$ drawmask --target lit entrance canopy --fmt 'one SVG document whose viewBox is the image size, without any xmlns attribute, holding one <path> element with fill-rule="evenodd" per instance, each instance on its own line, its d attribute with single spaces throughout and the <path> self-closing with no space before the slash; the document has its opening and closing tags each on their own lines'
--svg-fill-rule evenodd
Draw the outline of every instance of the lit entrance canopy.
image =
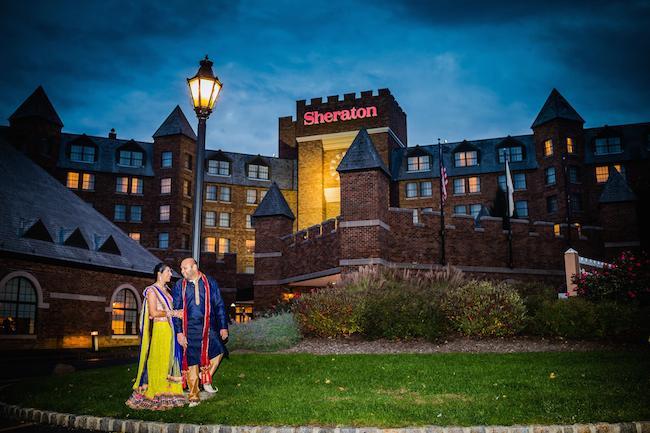
<svg viewBox="0 0 650 433">
<path fill-rule="evenodd" d="M 200 61 L 200 66 L 197 73 L 194 77 L 186 79 L 190 88 L 193 106 L 198 116 L 208 117 L 212 111 L 218 96 L 222 87 L 222 83 L 214 74 L 212 68 L 213 63 L 206 54 L 206 58 Z"/>
</svg>

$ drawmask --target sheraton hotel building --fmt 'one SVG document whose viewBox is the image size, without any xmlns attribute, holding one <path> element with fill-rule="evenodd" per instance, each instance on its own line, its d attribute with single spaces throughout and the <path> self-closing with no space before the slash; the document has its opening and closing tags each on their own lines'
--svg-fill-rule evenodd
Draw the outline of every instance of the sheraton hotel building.
<svg viewBox="0 0 650 433">
<path fill-rule="evenodd" d="M 122 137 L 107 124 L 107 134 L 101 137 L 64 129 L 64 122 L 41 86 L 17 106 L 6 127 L 0 127 L 1 138 L 68 189 L 152 255 L 178 268 L 179 260 L 190 254 L 194 170 L 205 169 L 201 268 L 217 277 L 233 315 L 240 321 L 255 308 L 274 303 L 270 296 L 329 284 L 356 266 L 375 264 L 390 266 L 432 266 L 439 262 L 437 237 L 440 206 L 438 144 L 409 146 L 407 135 L 407 116 L 388 88 L 296 101 L 295 116 L 278 118 L 278 145 L 269 143 L 267 155 L 239 154 L 226 144 L 207 143 L 205 167 L 196 167 L 196 134 L 178 105 L 155 129 L 149 142 Z M 492 255 L 489 222 L 503 216 L 504 159 L 509 158 L 514 186 L 515 217 L 527 235 L 526 242 L 534 237 L 536 254 L 561 257 L 569 241 L 593 241 L 583 248 L 594 258 L 605 260 L 622 249 L 648 248 L 649 230 L 637 222 L 646 214 L 650 195 L 650 123 L 584 127 L 585 120 L 557 90 L 552 90 L 531 123 L 531 134 L 469 140 L 442 144 L 443 163 L 449 176 L 444 211 L 451 235 L 447 243 L 449 263 L 478 271 L 505 275 L 506 263 L 482 263 L 480 257 Z M 344 230 L 377 228 L 381 232 L 376 243 L 358 242 L 359 236 L 346 235 Z M 274 218 L 286 226 L 276 235 L 284 241 L 270 247 L 269 233 L 259 233 Z M 430 245 L 414 255 L 418 246 L 403 239 L 430 239 Z M 355 198 L 357 186 L 375 197 L 374 203 Z M 53 245 L 66 243 L 51 226 L 48 231 Z M 302 247 L 302 260 L 285 248 L 295 248 Z M 535 264 L 518 263 L 514 269 L 531 269 Z M 91 233 L 81 233 L 92 249 Z M 336 232 L 340 234 L 330 240 L 320 240 Z M 322 266 L 307 262 L 329 262 Z"/>
</svg>

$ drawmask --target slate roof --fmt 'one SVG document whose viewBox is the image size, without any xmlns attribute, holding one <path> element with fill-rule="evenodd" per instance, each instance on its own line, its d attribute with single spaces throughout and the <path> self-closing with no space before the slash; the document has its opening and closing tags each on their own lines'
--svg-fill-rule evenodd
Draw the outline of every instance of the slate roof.
<svg viewBox="0 0 650 433">
<path fill-rule="evenodd" d="M 636 201 L 636 196 L 627 183 L 625 179 L 616 169 L 610 171 L 610 175 L 604 187 L 599 199 L 599 203 L 612 203 L 621 202 Z"/>
<path fill-rule="evenodd" d="M 340 173 L 351 172 L 356 171 L 378 169 L 382 171 L 390 177 L 390 173 L 376 149 L 370 137 L 365 128 L 362 128 L 359 132 L 346 152 L 336 170 Z"/>
<path fill-rule="evenodd" d="M 9 118 L 10 121 L 21 118 L 36 117 L 44 119 L 61 127 L 63 127 L 63 123 L 57 113 L 44 90 L 42 86 L 39 86 L 16 110 Z"/>
<path fill-rule="evenodd" d="M 531 170 L 538 167 L 535 155 L 535 148 L 533 134 L 527 135 L 512 136 L 441 144 L 443 148 L 443 163 L 449 177 L 501 172 L 505 169 L 503 163 L 499 163 L 497 149 L 506 146 L 511 146 L 517 143 L 524 148 L 523 160 L 515 162 L 511 161 L 510 166 L 512 171 Z M 392 178 L 396 181 L 435 178 L 439 178 L 438 144 L 401 148 L 393 150 L 391 157 Z M 466 167 L 454 167 L 454 155 L 455 151 L 473 149 L 478 150 L 479 165 Z M 413 152 L 421 153 L 425 152 L 431 156 L 429 170 L 408 172 L 407 167 L 408 157 Z"/>
<path fill-rule="evenodd" d="M 0 170 L 3 174 L 3 187 L 0 191 L 0 250 L 7 252 L 77 263 L 105 268 L 151 275 L 154 266 L 161 261 L 136 242 L 131 239 L 119 228 L 101 214 L 24 155 L 0 137 L 0 151 L 3 155 L 0 161 Z"/>
<path fill-rule="evenodd" d="M 277 216 L 284 216 L 294 221 L 295 217 L 282 193 L 279 188 L 277 183 L 273 182 L 270 188 L 259 205 L 258 206 L 252 216 L 254 218 Z"/>
<path fill-rule="evenodd" d="M 552 120 L 559 118 L 576 121 L 583 123 L 585 122 L 582 118 L 562 95 L 554 88 L 553 88 L 542 108 L 530 128 L 534 128 Z"/>
<path fill-rule="evenodd" d="M 585 153 L 584 164 L 593 164 L 598 165 L 645 159 L 650 159 L 650 143 L 648 137 L 650 133 L 650 122 L 632 124 L 589 128 L 584 130 Z M 620 137 L 621 142 L 622 152 L 616 154 L 596 155 L 595 150 L 595 144 L 596 138 L 604 136 L 615 136 Z"/>
<path fill-rule="evenodd" d="M 153 138 L 180 134 L 188 137 L 194 140 L 197 140 L 197 136 L 188 121 L 181 108 L 177 105 L 153 135 Z"/>
<path fill-rule="evenodd" d="M 208 160 L 213 159 L 227 160 L 231 162 L 231 176 L 225 176 L 212 175 L 206 172 L 204 178 L 204 182 L 211 183 L 218 183 L 256 187 L 269 188 L 272 182 L 277 182 L 280 189 L 287 190 L 297 190 L 297 162 L 296 160 L 233 152 L 228 152 L 220 150 L 206 150 L 206 166 Z M 269 180 L 264 180 L 252 179 L 247 177 L 246 168 L 246 164 L 260 162 L 269 166 Z"/>
</svg>

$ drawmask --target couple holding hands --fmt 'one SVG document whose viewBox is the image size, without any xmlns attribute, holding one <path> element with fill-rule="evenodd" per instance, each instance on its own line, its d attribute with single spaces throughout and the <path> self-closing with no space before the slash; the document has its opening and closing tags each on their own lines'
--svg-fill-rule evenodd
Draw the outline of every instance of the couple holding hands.
<svg viewBox="0 0 650 433">
<path fill-rule="evenodd" d="M 212 377 L 227 350 L 224 344 L 228 337 L 228 319 L 219 288 L 215 280 L 199 271 L 196 261 L 192 258 L 186 258 L 181 263 L 181 272 L 184 278 L 178 281 L 171 292 L 167 285 L 172 279 L 172 270 L 168 265 L 161 263 L 154 268 L 155 283 L 145 289 L 140 321 L 141 341 L 139 365 L 132 396 L 125 402 L 131 409 L 165 410 L 185 405 L 189 401 L 189 407 L 199 405 L 200 382 L 206 392 L 214 394 L 218 390 L 212 386 Z M 183 390 L 186 386 L 189 390 L 189 398 L 184 397 Z"/>
</svg>

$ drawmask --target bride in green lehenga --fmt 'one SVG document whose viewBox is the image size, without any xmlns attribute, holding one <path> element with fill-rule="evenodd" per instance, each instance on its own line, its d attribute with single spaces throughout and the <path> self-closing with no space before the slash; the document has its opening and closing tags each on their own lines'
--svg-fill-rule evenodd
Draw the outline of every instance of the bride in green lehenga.
<svg viewBox="0 0 650 433">
<path fill-rule="evenodd" d="M 172 274 L 171 267 L 160 262 L 154 269 L 156 283 L 146 288 L 143 295 L 145 299 L 143 303 L 140 319 L 141 340 L 140 355 L 137 375 L 133 387 L 133 393 L 126 403 L 131 409 L 165 410 L 186 405 L 186 398 L 183 393 L 180 366 L 180 362 L 182 358 L 182 349 L 176 340 L 173 330 L 172 317 L 182 318 L 182 311 L 173 309 L 172 298 L 167 284 L 171 279 Z"/>
</svg>

